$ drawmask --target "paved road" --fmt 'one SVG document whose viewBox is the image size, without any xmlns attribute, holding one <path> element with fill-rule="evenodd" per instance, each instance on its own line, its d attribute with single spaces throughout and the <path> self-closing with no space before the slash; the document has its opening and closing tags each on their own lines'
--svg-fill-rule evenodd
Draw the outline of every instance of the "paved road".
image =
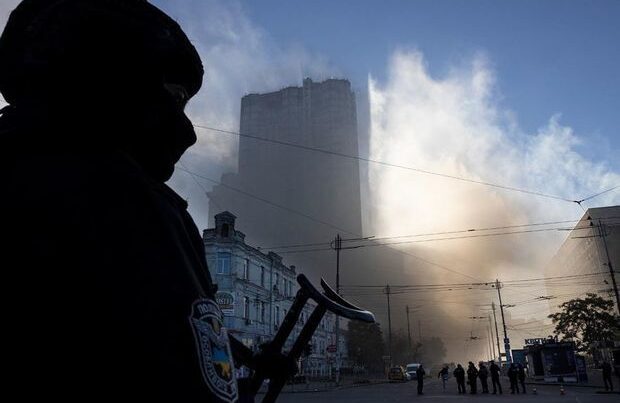
<svg viewBox="0 0 620 403">
<path fill-rule="evenodd" d="M 532 403 L 536 402 L 545 403 L 613 403 L 620 402 L 620 395 L 602 394 L 597 394 L 596 389 L 579 387 L 565 387 L 565 395 L 560 395 L 559 386 L 536 386 L 538 394 L 514 395 L 509 394 L 499 395 L 486 394 L 470 395 L 459 395 L 456 391 L 456 386 L 452 378 L 448 383 L 447 391 L 443 392 L 439 381 L 433 380 L 425 382 L 424 396 L 417 396 L 416 382 L 400 383 L 394 383 L 360 386 L 337 390 L 299 393 L 285 393 L 280 396 L 277 403 L 293 403 L 318 402 L 322 403 L 341 402 L 384 403 L 399 403 L 410 402 L 418 400 L 424 403 L 430 403 L 443 401 L 458 403 L 474 402 L 495 403 L 505 402 L 514 403 Z"/>
</svg>

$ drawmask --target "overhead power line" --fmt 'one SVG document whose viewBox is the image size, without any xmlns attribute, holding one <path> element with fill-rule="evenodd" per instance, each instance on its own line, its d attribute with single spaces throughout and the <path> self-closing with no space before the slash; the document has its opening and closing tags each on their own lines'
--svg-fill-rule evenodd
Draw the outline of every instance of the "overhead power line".
<svg viewBox="0 0 620 403">
<path fill-rule="evenodd" d="M 360 237 L 360 235 L 334 225 L 328 222 L 321 220 L 299 211 L 273 202 L 264 198 L 224 184 L 219 181 L 213 179 L 181 167 L 177 167 L 177 168 L 198 178 L 203 179 L 222 186 L 226 188 L 239 193 L 245 196 L 284 210 L 290 213 L 298 215 L 310 220 L 354 236 Z M 390 248 L 394 252 L 408 256 L 427 264 L 455 274 L 475 280 L 482 281 L 482 280 L 472 276 L 450 268 L 446 266 L 415 255 L 409 252 L 404 251 L 394 248 Z"/>
<path fill-rule="evenodd" d="M 574 203 L 579 205 L 583 202 L 615 189 L 620 185 L 591 196 L 581 199 L 571 199 L 555 195 L 548 194 L 541 192 L 504 185 L 468 178 L 412 167 L 363 157 L 304 145 L 280 140 L 266 138 L 249 134 L 202 125 L 194 124 L 194 127 L 202 129 L 237 136 L 299 149 L 355 160 L 411 171 L 424 174 L 488 186 L 505 190 L 512 191 L 548 198 Z"/>
<path fill-rule="evenodd" d="M 552 231 L 560 231 L 584 229 L 588 229 L 592 228 L 588 226 L 586 227 L 574 228 L 558 227 L 539 229 L 535 229 L 516 231 L 500 232 L 484 234 L 458 236 L 434 238 L 418 240 L 412 240 L 393 242 L 377 243 L 370 243 L 346 247 L 349 249 L 353 249 L 384 246 L 399 245 L 415 243 L 422 243 L 438 241 L 453 240 L 476 238 L 481 238 L 519 234 L 547 232 Z M 333 249 L 329 247 L 323 248 L 316 248 L 297 250 L 274 250 L 274 252 L 281 254 L 304 253 L 322 251 L 327 251 Z M 374 240 L 370 239 L 369 241 L 371 242 Z"/>
<path fill-rule="evenodd" d="M 380 237 L 370 236 L 363 239 L 358 238 L 352 239 L 342 239 L 343 243 L 359 241 L 362 240 L 372 242 L 403 238 L 411 238 L 427 236 L 447 235 L 452 234 L 467 233 L 489 231 L 504 229 L 519 228 L 534 226 L 539 226 L 561 224 L 571 223 L 580 221 L 577 219 L 573 220 L 567 220 L 547 222 L 537 223 L 523 224 L 500 226 L 481 228 L 475 228 L 447 231 L 411 234 L 407 235 L 388 236 Z M 280 245 L 265 247 L 269 249 L 284 249 L 300 247 L 321 246 L 325 246 L 330 245 L 330 242 L 325 242 L 321 243 L 312 243 L 298 244 Z"/>
<path fill-rule="evenodd" d="M 413 284 L 389 285 L 395 291 L 402 289 L 423 289 L 434 290 L 440 288 L 449 288 L 456 289 L 465 287 L 488 286 L 493 286 L 495 282 L 493 280 L 488 282 L 462 283 L 447 283 L 425 284 Z M 596 276 L 609 273 L 606 271 L 602 271 L 566 276 L 559 276 L 521 279 L 516 280 L 502 281 L 505 286 L 512 286 L 519 282 L 544 281 L 563 279 L 577 280 L 588 277 Z M 386 287 L 383 285 L 341 285 L 342 288 L 346 290 L 357 289 L 382 289 Z"/>
<path fill-rule="evenodd" d="M 227 185 L 221 182 L 194 172 L 182 167 L 177 166 L 176 168 L 180 170 L 188 173 L 195 176 L 226 188 L 244 195 L 248 197 L 256 199 L 273 206 L 304 217 L 310 220 L 340 231 L 344 232 L 348 234 L 355 235 L 355 234 L 345 229 L 332 224 L 323 220 L 318 219 L 302 212 L 277 203 L 275 203 L 269 200 L 244 191 Z"/>
</svg>

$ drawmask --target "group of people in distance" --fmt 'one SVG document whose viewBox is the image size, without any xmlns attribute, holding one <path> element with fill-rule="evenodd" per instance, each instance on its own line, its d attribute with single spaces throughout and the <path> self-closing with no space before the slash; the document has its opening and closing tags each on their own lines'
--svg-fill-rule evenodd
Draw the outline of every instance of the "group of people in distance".
<svg viewBox="0 0 620 403">
<path fill-rule="evenodd" d="M 468 392 L 465 383 L 466 376 L 469 389 L 471 394 L 477 394 L 478 390 L 478 378 L 482 389 L 481 393 L 489 393 L 489 386 L 488 379 L 490 375 L 493 390 L 492 394 L 503 394 L 502 387 L 500 380 L 501 368 L 492 360 L 488 368 L 483 361 L 479 363 L 477 368 L 473 362 L 469 362 L 466 371 L 459 363 L 453 371 L 453 375 L 457 382 L 458 394 L 464 394 Z M 525 369 L 522 364 L 517 364 L 511 363 L 507 373 L 510 383 L 511 394 L 526 393 L 525 382 Z M 439 372 L 438 377 L 442 379 L 443 389 L 445 391 L 449 371 L 448 366 L 444 366 Z"/>
</svg>

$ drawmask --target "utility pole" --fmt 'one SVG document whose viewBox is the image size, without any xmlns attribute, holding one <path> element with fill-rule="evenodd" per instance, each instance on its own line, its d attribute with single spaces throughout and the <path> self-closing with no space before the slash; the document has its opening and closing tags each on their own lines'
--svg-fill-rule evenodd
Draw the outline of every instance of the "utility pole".
<svg viewBox="0 0 620 403">
<path fill-rule="evenodd" d="M 340 329 L 339 322 L 340 316 L 336 314 L 336 335 L 335 339 L 336 345 L 336 385 L 339 386 L 340 376 L 340 337 Z M 342 245 L 342 240 L 339 234 L 337 234 L 334 243 L 334 247 L 336 251 L 336 293 L 340 296 L 340 287 L 339 264 L 339 260 L 340 252 Z"/>
<path fill-rule="evenodd" d="M 498 279 L 496 279 L 496 287 L 498 294 L 499 301 L 503 327 L 504 337 L 504 345 L 506 357 L 506 361 L 507 365 L 511 365 L 512 361 L 510 349 L 510 341 L 507 334 L 507 330 L 505 321 L 504 310 L 503 311 L 504 306 L 502 302 L 500 289 L 501 287 L 500 283 Z"/>
<path fill-rule="evenodd" d="M 489 361 L 490 360 L 492 359 L 492 347 L 491 349 L 492 341 L 492 333 L 490 333 L 491 331 L 490 326 L 487 326 L 487 339 L 488 343 L 487 344 Z"/>
<path fill-rule="evenodd" d="M 495 331 L 497 346 L 497 354 L 499 362 L 499 366 L 501 367 L 502 360 L 501 357 L 501 351 L 499 337 L 497 320 L 496 315 L 496 311 L 494 302 L 492 302 L 492 308 L 495 325 Z"/>
<path fill-rule="evenodd" d="M 418 324 L 419 336 L 419 342 L 422 343 L 422 339 L 421 326 L 421 322 L 422 321 L 418 320 Z"/>
<path fill-rule="evenodd" d="M 492 360 L 493 358 L 493 361 L 496 356 L 495 350 L 495 346 L 493 342 L 493 331 L 491 317 L 490 315 L 488 316 L 489 322 L 489 327 L 490 335 L 491 339 L 490 340 L 492 348 Z M 498 342 L 499 344 L 499 339 Z"/>
<path fill-rule="evenodd" d="M 614 272 L 608 250 L 608 247 L 606 241 L 606 230 L 603 225 L 600 218 L 598 224 L 599 233 L 603 241 L 604 248 L 606 253 L 607 263 L 611 278 L 615 295 L 618 312 L 620 313 L 620 298 Z"/>
<path fill-rule="evenodd" d="M 390 288 L 389 284 L 387 284 L 385 290 L 387 297 L 388 319 L 388 351 L 390 362 L 390 368 L 392 365 L 392 333 L 391 320 L 390 299 Z"/>
<path fill-rule="evenodd" d="M 409 313 L 410 315 L 409 307 L 407 304 L 406 309 L 407 319 L 408 337 L 409 349 L 411 353 L 412 349 L 412 343 L 410 325 L 410 320 Z"/>
</svg>

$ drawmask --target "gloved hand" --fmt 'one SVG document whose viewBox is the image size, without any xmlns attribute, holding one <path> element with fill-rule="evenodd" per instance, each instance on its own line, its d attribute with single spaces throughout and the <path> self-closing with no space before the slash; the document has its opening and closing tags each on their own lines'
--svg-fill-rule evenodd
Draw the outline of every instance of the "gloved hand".
<svg viewBox="0 0 620 403">
<path fill-rule="evenodd" d="M 296 360 L 293 359 L 272 348 L 270 343 L 266 343 L 260 346 L 259 352 L 255 354 L 254 359 L 256 370 L 266 378 L 271 379 L 286 379 L 296 374 L 298 369 Z"/>
</svg>

